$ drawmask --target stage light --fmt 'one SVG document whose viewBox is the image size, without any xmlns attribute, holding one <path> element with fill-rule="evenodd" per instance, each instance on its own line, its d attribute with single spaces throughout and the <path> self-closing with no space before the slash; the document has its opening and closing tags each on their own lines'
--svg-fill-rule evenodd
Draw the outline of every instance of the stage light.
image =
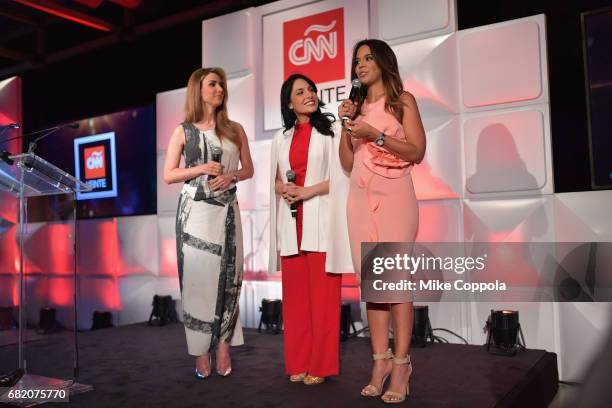
<svg viewBox="0 0 612 408">
<path fill-rule="evenodd" d="M 351 335 L 350 330 L 352 327 L 353 333 L 354 336 L 357 332 L 354 322 L 352 318 L 351 308 L 351 304 L 343 302 L 341 305 L 340 318 L 340 341 L 344 341 L 348 340 L 349 336 Z"/>
<path fill-rule="evenodd" d="M 413 306 L 413 327 L 411 344 L 420 347 L 424 347 L 428 344 L 434 344 L 434 338 L 428 314 L 428 306 Z"/>
<path fill-rule="evenodd" d="M 59 326 L 56 320 L 56 309 L 47 307 L 48 308 L 41 308 L 39 314 L 39 321 L 37 329 L 37 333 L 42 334 L 48 334 L 54 332 L 58 330 Z"/>
<path fill-rule="evenodd" d="M 148 325 L 154 325 L 163 326 L 167 323 L 172 322 L 178 322 L 176 311 L 175 301 L 172 297 L 168 295 L 166 296 L 154 295 L 152 303 L 153 308 L 148 321 Z"/>
<path fill-rule="evenodd" d="M 112 318 L 112 313 L 105 311 L 94 311 L 92 318 L 93 322 L 91 330 L 95 330 L 113 327 Z"/>
<path fill-rule="evenodd" d="M 508 310 L 491 310 L 491 314 L 486 323 L 485 329 L 488 331 L 487 340 L 487 352 L 494 354 L 499 354 L 511 356 L 515 355 L 517 352 L 525 349 L 525 342 L 519 320 L 519 315 L 518 311 Z M 494 344 L 495 348 L 490 348 L 492 341 Z"/>
<path fill-rule="evenodd" d="M 262 323 L 265 324 L 267 333 L 273 331 L 276 335 L 280 332 L 282 325 L 282 301 L 278 299 L 263 299 L 262 304 L 260 308 L 261 316 L 258 328 L 258 331 L 262 331 L 261 330 Z"/>
</svg>

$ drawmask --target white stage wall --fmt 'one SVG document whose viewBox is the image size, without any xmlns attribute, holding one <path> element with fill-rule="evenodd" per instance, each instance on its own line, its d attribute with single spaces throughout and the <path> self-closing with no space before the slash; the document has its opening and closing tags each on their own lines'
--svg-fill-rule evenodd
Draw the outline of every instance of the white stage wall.
<svg viewBox="0 0 612 408">
<path fill-rule="evenodd" d="M 608 214 L 612 191 L 554 194 L 553 183 L 546 46 L 546 22 L 543 14 L 467 30 L 457 31 L 455 4 L 453 0 L 330 0 L 307 3 L 285 0 L 202 21 L 202 66 L 222 65 L 229 75 L 229 116 L 243 124 L 248 135 L 256 170 L 254 179 L 240 183 L 238 192 L 245 240 L 245 281 L 240 303 L 242 323 L 247 327 L 257 327 L 262 297 L 281 297 L 279 277 L 267 275 L 270 138 L 280 123 L 277 97 L 284 72 L 284 23 L 293 34 L 291 43 L 306 44 L 306 38 L 296 39 L 291 27 L 295 19 L 310 24 L 309 16 L 341 9 L 342 23 L 307 34 L 315 45 L 318 34 L 345 40 L 321 54 L 323 64 L 334 50 L 344 49 L 343 58 L 345 77 L 319 83 L 333 113 L 338 102 L 337 86 L 349 86 L 348 74 L 351 49 L 356 40 L 367 36 L 387 40 L 396 52 L 405 88 L 416 96 L 426 129 L 428 147 L 426 158 L 413 172 L 421 218 L 418 241 L 508 241 L 531 242 L 564 241 L 612 241 L 612 226 Z M 181 122 L 185 89 L 157 94 L 158 215 L 85 221 L 80 225 L 81 247 L 89 256 L 80 256 L 81 313 L 79 328 L 89 329 L 93 309 L 113 310 L 116 325 L 148 320 L 153 294 L 179 296 L 174 235 L 174 218 L 180 185 L 168 186 L 160 179 L 169 134 Z M 558 352 L 561 380 L 578 381 L 606 327 L 610 305 L 594 303 L 545 303 L 537 304 L 441 303 L 429 305 L 432 326 L 451 329 L 475 344 L 484 343 L 483 325 L 491 308 L 505 307 L 519 310 L 528 347 Z M 29 279 L 32 305 L 30 321 L 36 323 L 38 306 L 57 306 L 61 323 L 70 327 L 68 303 L 71 295 L 67 263 L 43 257 L 31 261 L 35 271 Z M 15 305 L 15 287 L 4 284 L 16 278 L 8 241 L 14 239 L 14 219 L 3 211 L 0 229 L 3 252 L 0 262 L 0 300 Z M 48 239 L 72 233 L 63 224 L 32 225 L 30 248 L 32 253 L 48 250 Z M 17 80 L 0 82 L 0 111 L 5 112 L 21 97 Z M 347 278 L 343 284 L 343 297 L 357 306 L 358 293 L 353 279 Z M 304 64 L 303 73 L 322 68 Z M 330 35 L 342 25 L 343 34 Z M 311 63 L 316 60 L 311 48 Z"/>
</svg>

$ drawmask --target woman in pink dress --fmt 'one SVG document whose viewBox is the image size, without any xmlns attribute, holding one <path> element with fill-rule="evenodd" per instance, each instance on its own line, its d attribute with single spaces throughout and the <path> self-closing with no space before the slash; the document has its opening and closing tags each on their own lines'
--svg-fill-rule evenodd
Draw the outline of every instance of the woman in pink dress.
<svg viewBox="0 0 612 408">
<path fill-rule="evenodd" d="M 410 172 L 411 166 L 420 163 L 425 153 L 425 135 L 415 98 L 403 89 L 396 57 L 390 47 L 383 41 L 372 39 L 359 41 L 354 48 L 351 76 L 362 83 L 361 96 L 355 104 L 346 99 L 339 107 L 339 116 L 352 117 L 344 124 L 340 144 L 340 161 L 345 171 L 350 172 L 350 186 L 347 205 L 347 216 L 353 265 L 359 280 L 361 261 L 361 242 L 414 242 L 418 225 L 418 207 Z M 377 303 L 367 302 L 367 313 L 374 362 L 370 382 L 361 391 L 362 396 L 371 397 L 380 395 L 387 377 L 391 378 L 388 389 L 381 397 L 384 402 L 393 403 L 402 402 L 409 393 L 409 380 L 412 370 L 409 352 L 413 320 L 413 303 Z M 394 354 L 389 348 L 388 327 L 391 320 L 394 334 Z"/>
</svg>

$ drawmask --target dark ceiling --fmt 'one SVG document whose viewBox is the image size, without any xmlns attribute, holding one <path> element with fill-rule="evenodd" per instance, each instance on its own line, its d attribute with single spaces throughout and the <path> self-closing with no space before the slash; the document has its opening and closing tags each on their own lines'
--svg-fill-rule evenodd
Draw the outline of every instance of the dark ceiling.
<svg viewBox="0 0 612 408">
<path fill-rule="evenodd" d="M 146 35 L 180 25 L 209 18 L 237 10 L 271 2 L 243 0 L 235 1 L 201 0 L 48 0 L 0 0 L 0 80 L 33 68 L 37 68 L 100 48 L 118 44 L 122 42 L 133 42 Z"/>
</svg>

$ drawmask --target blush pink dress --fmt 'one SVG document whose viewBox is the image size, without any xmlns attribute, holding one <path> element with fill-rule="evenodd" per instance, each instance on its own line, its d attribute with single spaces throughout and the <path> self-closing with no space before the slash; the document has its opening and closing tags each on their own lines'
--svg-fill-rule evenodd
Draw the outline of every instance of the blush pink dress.
<svg viewBox="0 0 612 408">
<path fill-rule="evenodd" d="M 418 225 L 418 206 L 410 172 L 412 164 L 402 160 L 382 147 L 353 137 L 352 139 L 354 158 L 350 179 L 350 186 L 347 205 L 347 216 L 352 260 L 356 274 L 361 272 L 361 242 L 414 242 Z M 401 123 L 391 114 L 385 111 L 385 97 L 373 103 L 364 102 L 361 113 L 355 121 L 364 121 L 389 137 L 405 141 L 405 134 Z"/>
</svg>

